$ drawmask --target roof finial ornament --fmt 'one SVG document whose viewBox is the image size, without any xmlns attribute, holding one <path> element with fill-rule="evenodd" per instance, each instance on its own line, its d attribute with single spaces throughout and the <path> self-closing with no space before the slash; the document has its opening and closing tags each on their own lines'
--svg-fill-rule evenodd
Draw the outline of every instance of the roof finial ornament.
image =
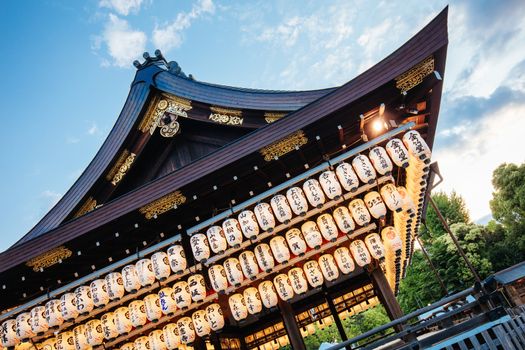
<svg viewBox="0 0 525 350">
<path fill-rule="evenodd" d="M 184 73 L 179 65 L 176 61 L 172 61 L 168 62 L 162 54 L 158 48 L 155 52 L 155 57 L 150 56 L 149 52 L 143 52 L 143 57 L 145 61 L 141 63 L 137 60 L 133 61 L 133 65 L 139 70 L 152 65 L 161 66 L 166 69 L 173 74 L 181 77 L 188 78 L 188 76 Z M 190 79 L 194 80 L 194 79 L 190 74 Z"/>
</svg>

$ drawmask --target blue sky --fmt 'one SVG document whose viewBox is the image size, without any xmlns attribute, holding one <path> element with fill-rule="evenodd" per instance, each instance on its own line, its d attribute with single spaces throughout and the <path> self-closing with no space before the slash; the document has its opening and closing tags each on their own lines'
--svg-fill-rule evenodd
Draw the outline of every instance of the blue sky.
<svg viewBox="0 0 525 350">
<path fill-rule="evenodd" d="M 71 186 L 95 154 L 113 125 L 123 105 L 135 72 L 131 62 L 146 50 L 152 52 L 159 47 L 168 59 L 178 61 L 184 71 L 204 81 L 237 86 L 277 89 L 313 89 L 343 84 L 379 61 L 411 37 L 448 3 L 444 1 L 252 1 L 195 0 L 191 1 L 129 0 L 54 1 L 0 1 L 1 56 L 0 72 L 3 82 L 0 97 L 4 130 L 0 143 L 2 166 L 0 189 L 0 251 L 7 248 L 30 229 Z M 449 13 L 449 44 L 444 93 L 434 155 L 445 177 L 444 190 L 454 189 L 465 197 L 473 219 L 478 221 L 491 213 L 488 204 L 492 190 L 490 182 L 492 170 L 502 162 L 524 162 L 525 158 L 521 141 L 525 123 L 525 1 L 451 1 Z"/>
</svg>

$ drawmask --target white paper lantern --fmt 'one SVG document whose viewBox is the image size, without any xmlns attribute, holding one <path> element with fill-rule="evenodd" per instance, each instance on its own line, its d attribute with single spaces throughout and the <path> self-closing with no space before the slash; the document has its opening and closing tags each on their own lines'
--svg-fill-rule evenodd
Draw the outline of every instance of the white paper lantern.
<svg viewBox="0 0 525 350">
<path fill-rule="evenodd" d="M 196 337 L 194 328 L 193 323 L 190 317 L 182 317 L 184 318 L 180 318 L 177 322 L 177 326 L 179 331 L 180 338 L 182 343 L 185 344 L 193 343 L 195 341 L 195 337 Z"/>
<path fill-rule="evenodd" d="M 61 310 L 61 305 L 60 300 L 56 299 L 55 299 L 48 301 L 45 305 L 46 310 L 45 313 L 46 320 L 50 328 L 55 328 L 61 325 L 64 321 Z"/>
<path fill-rule="evenodd" d="M 16 332 L 17 338 L 19 338 L 22 342 L 34 336 L 36 334 L 32 331 L 31 324 L 31 313 L 29 312 L 25 312 L 20 314 L 16 317 Z"/>
<path fill-rule="evenodd" d="M 319 183 L 316 179 L 310 179 L 305 181 L 303 185 L 303 189 L 306 196 L 310 204 L 314 207 L 319 208 L 325 203 L 326 199 L 321 187 Z"/>
<path fill-rule="evenodd" d="M 57 350 L 75 350 L 74 335 L 72 331 L 66 331 L 60 333 L 56 336 L 56 340 Z"/>
<path fill-rule="evenodd" d="M 207 319 L 206 312 L 207 311 L 201 310 L 197 310 L 199 311 L 195 311 L 192 315 L 192 320 L 196 334 L 200 337 L 202 337 L 206 336 L 210 333 L 211 329 Z"/>
<path fill-rule="evenodd" d="M 335 171 L 340 183 L 345 190 L 350 192 L 354 192 L 358 189 L 359 185 L 359 181 L 357 176 L 352 167 L 349 163 L 343 162 L 337 166 Z"/>
<path fill-rule="evenodd" d="M 334 252 L 334 257 L 338 267 L 341 271 L 344 274 L 348 274 L 355 270 L 355 265 L 350 253 L 349 249 L 345 247 L 338 247 Z"/>
<path fill-rule="evenodd" d="M 208 270 L 208 273 L 209 277 L 212 287 L 215 291 L 216 292 L 220 293 L 225 291 L 228 286 L 228 284 L 225 270 L 223 266 L 219 264 L 211 266 Z"/>
<path fill-rule="evenodd" d="M 430 149 L 423 138 L 421 136 L 418 131 L 411 130 L 404 134 L 403 138 L 403 142 L 410 154 L 419 159 L 425 161 L 430 161 L 431 153 Z"/>
<path fill-rule="evenodd" d="M 319 257 L 318 262 L 323 275 L 325 279 L 329 281 L 333 281 L 337 279 L 339 276 L 339 271 L 337 267 L 336 262 L 334 258 L 331 254 L 324 254 Z"/>
<path fill-rule="evenodd" d="M 105 279 L 107 290 L 110 300 L 114 300 L 122 298 L 125 292 L 123 282 L 122 276 L 120 272 L 112 272 L 105 276 Z"/>
<path fill-rule="evenodd" d="M 350 250 L 355 261 L 360 267 L 362 267 L 371 263 L 371 257 L 366 247 L 365 243 L 361 240 L 355 240 L 351 242 L 350 246 Z"/>
<path fill-rule="evenodd" d="M 382 238 L 385 249 L 393 252 L 397 252 L 402 250 L 402 248 L 403 244 L 398 232 L 397 231 L 394 227 L 390 226 L 383 228 L 381 232 L 381 238 Z"/>
<path fill-rule="evenodd" d="M 373 258 L 378 260 L 384 257 L 385 255 L 385 249 L 381 240 L 380 236 L 376 233 L 371 233 L 366 236 L 364 241 L 369 252 Z"/>
<path fill-rule="evenodd" d="M 402 210 L 403 201 L 402 198 L 398 192 L 396 187 L 392 184 L 388 183 L 381 187 L 380 192 L 381 196 L 386 204 L 390 210 L 398 212 Z"/>
<path fill-rule="evenodd" d="M 236 258 L 232 257 L 225 260 L 223 264 L 229 284 L 234 286 L 239 287 L 244 278 L 241 266 L 239 260 Z"/>
<path fill-rule="evenodd" d="M 128 308 L 130 312 L 130 320 L 134 327 L 138 328 L 139 327 L 143 326 L 147 321 L 147 316 L 145 306 L 145 304 L 143 300 L 133 300 L 128 306 Z"/>
<path fill-rule="evenodd" d="M 393 169 L 393 165 L 385 149 L 381 146 L 377 146 L 372 149 L 369 154 L 370 161 L 379 174 L 384 175 L 390 175 Z"/>
<path fill-rule="evenodd" d="M 133 327 L 133 326 L 130 319 L 130 312 L 128 308 L 129 307 L 118 307 L 114 312 L 114 320 L 117 330 L 119 334 L 126 334 L 130 332 Z"/>
<path fill-rule="evenodd" d="M 190 243 L 194 258 L 198 262 L 205 262 L 210 256 L 210 250 L 206 235 L 202 234 L 203 233 L 199 233 L 191 236 Z"/>
<path fill-rule="evenodd" d="M 176 324 L 174 323 L 169 323 L 163 327 L 164 340 L 167 348 L 170 350 L 176 350 L 179 346 L 181 343 L 178 329 Z"/>
<path fill-rule="evenodd" d="M 206 295 L 206 288 L 205 281 L 203 275 L 199 274 L 192 274 L 188 279 L 188 285 L 189 287 L 192 300 L 196 302 L 199 302 L 205 299 Z"/>
<path fill-rule="evenodd" d="M 258 286 L 259 293 L 264 306 L 267 308 L 271 308 L 277 306 L 278 302 L 278 296 L 275 287 L 271 281 L 262 281 Z"/>
<path fill-rule="evenodd" d="M 239 248 L 239 247 L 243 240 L 243 237 L 238 220 L 231 218 L 224 221 L 222 225 L 226 238 L 228 245 L 235 248 Z"/>
<path fill-rule="evenodd" d="M 135 265 L 131 264 L 124 267 L 121 271 L 123 280 L 124 288 L 128 293 L 136 293 L 139 288 L 140 290 L 141 286 L 138 276 Z"/>
<path fill-rule="evenodd" d="M 290 252 L 286 244 L 286 239 L 281 236 L 274 236 L 270 241 L 270 247 L 272 252 L 275 259 L 278 263 L 285 263 L 289 261 L 290 259 Z"/>
<path fill-rule="evenodd" d="M 271 207 L 268 203 L 263 202 L 258 204 L 254 207 L 254 212 L 258 223 L 260 227 L 263 231 L 272 232 L 276 224 Z"/>
<path fill-rule="evenodd" d="M 152 263 L 150 259 L 140 259 L 135 265 L 136 269 L 139 279 L 141 285 L 143 286 L 147 286 L 152 285 L 155 281 L 156 280 L 155 275 L 153 271 L 153 268 Z"/>
<path fill-rule="evenodd" d="M 102 315 L 101 320 L 102 329 L 104 336 L 105 339 L 108 340 L 112 339 L 118 336 L 118 332 L 115 323 L 114 313 L 113 312 L 109 312 Z"/>
<path fill-rule="evenodd" d="M 40 346 L 37 345 L 37 349 L 40 350 L 57 350 L 56 337 L 52 337 L 47 339 L 40 344 Z"/>
<path fill-rule="evenodd" d="M 308 283 L 305 275 L 303 269 L 302 269 L 298 267 L 293 267 L 295 268 L 291 268 L 288 272 L 288 276 L 290 280 L 293 289 L 296 294 L 303 294 L 307 292 L 308 288 Z"/>
<path fill-rule="evenodd" d="M 365 195 L 364 200 L 366 206 L 370 213 L 374 218 L 379 219 L 385 217 L 387 210 L 385 205 L 379 193 L 375 191 L 370 191 Z"/>
<path fill-rule="evenodd" d="M 172 271 L 177 274 L 181 274 L 187 267 L 187 262 L 185 252 L 181 245 L 173 245 L 168 250 L 168 257 L 170 266 Z"/>
<path fill-rule="evenodd" d="M 151 347 L 149 341 L 149 337 L 145 336 L 142 336 L 134 340 L 134 349 L 137 350 L 151 350 Z"/>
<path fill-rule="evenodd" d="M 135 350 L 134 343 L 127 343 L 123 344 L 120 348 L 120 350 Z"/>
<path fill-rule="evenodd" d="M 401 140 L 397 138 L 393 138 L 386 145 L 386 150 L 392 161 L 399 167 L 406 168 L 409 164 L 409 155 L 408 151 Z"/>
<path fill-rule="evenodd" d="M 288 224 L 292 217 L 292 210 L 290 206 L 286 197 L 282 194 L 278 194 L 271 198 L 270 203 L 274 214 L 277 219 L 280 223 Z"/>
<path fill-rule="evenodd" d="M 216 254 L 222 254 L 227 248 L 227 241 L 221 226 L 212 226 L 207 230 L 206 235 L 212 252 Z"/>
<path fill-rule="evenodd" d="M 16 328 L 16 319 L 9 319 L 2 323 L 1 327 L 0 338 L 2 346 L 7 347 L 5 348 L 12 347 L 13 347 L 20 342 L 18 335 L 17 337 Z"/>
<path fill-rule="evenodd" d="M 309 260 L 311 261 L 307 261 L 303 266 L 303 269 L 305 273 L 308 283 L 314 288 L 316 288 L 322 285 L 324 281 L 322 272 L 320 269 L 318 262 L 314 260 Z"/>
<path fill-rule="evenodd" d="M 191 296 L 191 295 L 188 283 L 185 281 L 179 281 L 173 285 L 173 295 L 176 304 L 179 309 L 184 309 L 188 308 L 192 301 Z"/>
<path fill-rule="evenodd" d="M 294 290 L 288 275 L 283 273 L 284 274 L 278 274 L 278 275 L 274 277 L 273 282 L 277 292 L 282 301 L 286 301 L 294 297 Z"/>
<path fill-rule="evenodd" d="M 221 308 L 219 304 L 216 303 L 208 305 L 205 309 L 208 321 L 212 330 L 217 331 L 223 328 L 225 324 L 223 313 Z"/>
<path fill-rule="evenodd" d="M 172 315 L 177 309 L 176 302 L 175 304 L 174 292 L 173 288 L 169 287 L 165 287 L 161 289 L 160 289 L 158 293 L 161 310 L 164 315 Z"/>
<path fill-rule="evenodd" d="M 63 320 L 66 321 L 72 320 L 77 317 L 79 313 L 76 306 L 76 301 L 75 294 L 73 293 L 65 293 L 61 296 L 60 300 L 60 304 L 62 313 Z"/>
<path fill-rule="evenodd" d="M 333 242 L 337 239 L 339 232 L 336 224 L 331 214 L 326 213 L 319 216 L 316 221 L 319 229 L 322 235 L 325 240 Z"/>
<path fill-rule="evenodd" d="M 96 346 L 101 345 L 104 340 L 104 335 L 102 327 L 101 321 L 97 319 L 92 319 L 85 324 L 86 338 L 87 341 L 90 346 Z"/>
<path fill-rule="evenodd" d="M 144 303 L 146 316 L 149 321 L 151 321 L 156 322 L 161 316 L 162 318 L 162 312 L 160 304 L 160 299 L 157 294 L 149 294 L 143 299 Z"/>
<path fill-rule="evenodd" d="M 303 256 L 307 249 L 307 245 L 302 234 L 300 230 L 296 228 L 292 228 L 286 232 L 285 236 L 289 247 L 292 253 L 297 256 Z"/>
<path fill-rule="evenodd" d="M 31 311 L 30 320 L 32 332 L 38 335 L 40 335 L 48 330 L 49 327 L 45 316 L 45 306 L 36 306 L 38 307 L 34 307 Z"/>
<path fill-rule="evenodd" d="M 307 200 L 303 191 L 300 187 L 292 187 L 286 191 L 286 196 L 293 212 L 297 215 L 303 216 L 307 212 L 308 208 L 308 204 Z"/>
<path fill-rule="evenodd" d="M 262 303 L 259 292 L 256 287 L 248 287 L 243 291 L 243 295 L 246 305 L 248 312 L 253 315 L 258 313 L 262 311 Z"/>
<path fill-rule="evenodd" d="M 75 349 L 78 350 L 85 350 L 90 348 L 90 346 L 87 341 L 86 330 L 85 325 L 81 324 L 81 325 L 76 326 L 73 330 Z"/>
<path fill-rule="evenodd" d="M 102 307 L 108 304 L 109 300 L 109 296 L 107 292 L 107 288 L 104 279 L 98 279 L 91 282 L 90 285 L 92 299 L 95 307 L 98 308 Z"/>
<path fill-rule="evenodd" d="M 355 222 L 356 223 L 360 226 L 364 226 L 368 224 L 371 220 L 370 214 L 367 209 L 363 200 L 362 200 L 358 198 L 353 200 L 349 203 L 348 208 Z"/>
<path fill-rule="evenodd" d="M 241 212 L 238 216 L 238 220 L 242 231 L 244 235 L 248 239 L 254 239 L 259 233 L 259 226 L 255 214 L 250 210 L 246 210 Z"/>
<path fill-rule="evenodd" d="M 239 260 L 241 264 L 241 268 L 243 273 L 245 277 L 251 279 L 251 280 L 255 279 L 259 271 L 258 265 L 257 262 L 255 255 L 252 251 L 247 250 L 247 251 L 242 252 L 239 256 Z"/>
<path fill-rule="evenodd" d="M 275 262 L 273 257 L 271 253 L 271 250 L 268 244 L 264 243 L 258 244 L 255 248 L 254 252 L 260 269 L 268 273 L 275 267 Z"/>
<path fill-rule="evenodd" d="M 322 244 L 322 237 L 321 233 L 319 229 L 314 221 L 307 221 L 301 225 L 301 230 L 302 234 L 308 246 L 313 249 L 319 249 Z"/>
<path fill-rule="evenodd" d="M 162 331 L 163 330 L 155 330 L 151 332 L 150 332 L 148 336 L 151 349 L 152 350 L 165 350 L 167 349 L 166 345 L 164 341 L 164 335 Z"/>
<path fill-rule="evenodd" d="M 346 207 L 342 206 L 340 206 L 335 209 L 333 213 L 333 217 L 340 231 L 344 233 L 348 233 L 354 230 L 355 228 L 355 224 L 349 211 Z"/>
<path fill-rule="evenodd" d="M 167 279 L 170 275 L 171 271 L 168 256 L 164 251 L 160 251 L 153 254 L 151 258 L 153 269 L 155 276 L 158 280 L 163 281 Z"/>
<path fill-rule="evenodd" d="M 363 183 L 372 184 L 376 181 L 376 172 L 369 160 L 365 155 L 357 155 L 352 161 L 352 165 L 355 171 L 359 178 Z"/>
<path fill-rule="evenodd" d="M 322 173 L 319 177 L 319 182 L 324 192 L 329 199 L 338 199 L 342 194 L 342 189 L 340 184 L 337 179 L 335 172 L 329 170 Z"/>
</svg>

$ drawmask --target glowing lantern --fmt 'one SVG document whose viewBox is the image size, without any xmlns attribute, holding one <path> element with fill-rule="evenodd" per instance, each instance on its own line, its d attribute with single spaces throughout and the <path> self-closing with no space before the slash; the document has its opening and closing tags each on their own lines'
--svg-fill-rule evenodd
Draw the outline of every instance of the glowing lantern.
<svg viewBox="0 0 525 350">
<path fill-rule="evenodd" d="M 354 262 L 350 254 L 350 252 L 348 248 L 344 247 L 338 247 L 334 252 L 334 257 L 336 261 L 338 267 L 341 271 L 344 274 L 348 274 L 354 271 L 355 267 Z"/>
<path fill-rule="evenodd" d="M 311 179 L 304 182 L 303 187 L 304 192 L 310 204 L 314 207 L 319 208 L 325 203 L 326 199 L 321 187 L 319 183 L 316 179 Z"/>
<path fill-rule="evenodd" d="M 155 253 L 151 257 L 152 265 L 155 276 L 158 280 L 162 281 L 166 280 L 169 276 L 171 272 L 168 256 L 164 251 L 160 251 Z"/>
<path fill-rule="evenodd" d="M 211 226 L 206 233 L 209 244 L 211 249 L 213 253 L 218 254 L 222 254 L 227 248 L 227 241 L 221 226 Z"/>
<path fill-rule="evenodd" d="M 147 321 L 147 317 L 146 313 L 145 304 L 143 300 L 136 300 L 131 302 L 128 306 L 128 308 L 130 312 L 130 319 L 133 326 L 138 328 L 139 327 L 143 326 Z"/>
<path fill-rule="evenodd" d="M 359 199 L 355 199 L 349 203 L 348 207 L 350 211 L 355 222 L 360 226 L 364 226 L 368 224 L 371 220 L 370 214 L 366 208 L 364 201 L 358 198 Z"/>
<path fill-rule="evenodd" d="M 134 343 L 127 343 L 123 344 L 120 348 L 120 350 L 135 350 Z"/>
<path fill-rule="evenodd" d="M 41 347 L 37 346 L 37 349 L 42 350 L 57 350 L 56 337 L 52 337 L 47 339 L 39 345 Z"/>
<path fill-rule="evenodd" d="M 62 314 L 64 321 L 68 321 L 73 319 L 77 317 L 79 313 L 76 307 L 76 303 L 75 294 L 73 293 L 65 293 L 61 296 L 60 301 L 60 305 Z"/>
<path fill-rule="evenodd" d="M 102 329 L 104 336 L 105 339 L 108 340 L 112 339 L 118 336 L 118 332 L 115 323 L 114 314 L 113 312 L 109 312 L 102 315 L 101 320 Z"/>
<path fill-rule="evenodd" d="M 109 296 L 107 292 L 107 289 L 106 284 L 104 279 L 98 279 L 91 282 L 90 286 L 92 298 L 94 305 L 94 306 L 98 308 L 106 305 L 109 301 Z"/>
<path fill-rule="evenodd" d="M 207 320 L 206 312 L 203 310 L 198 310 L 192 314 L 192 320 L 196 334 L 200 337 L 203 337 L 209 334 L 211 330 L 210 326 Z"/>
<path fill-rule="evenodd" d="M 287 274 L 278 274 L 278 275 L 274 277 L 273 282 L 279 296 L 283 301 L 286 301 L 294 297 L 294 290 L 292 286 L 291 282 Z"/>
<path fill-rule="evenodd" d="M 371 257 L 366 247 L 366 246 L 362 240 L 355 240 L 351 242 L 350 246 L 350 250 L 355 261 L 360 267 L 362 267 L 371 263 Z"/>
<path fill-rule="evenodd" d="M 330 254 L 324 254 L 320 256 L 318 260 L 320 268 L 325 279 L 329 281 L 333 281 L 337 279 L 339 276 L 339 271 L 336 264 L 334 257 Z"/>
<path fill-rule="evenodd" d="M 123 284 L 123 280 L 122 276 L 120 272 L 112 272 L 105 276 L 105 280 L 108 294 L 110 300 L 114 300 L 122 298 L 125 292 Z"/>
<path fill-rule="evenodd" d="M 30 320 L 32 332 L 38 335 L 40 335 L 47 331 L 49 327 L 45 316 L 45 306 L 36 306 L 38 307 L 34 307 L 31 311 Z"/>
<path fill-rule="evenodd" d="M 152 285 L 155 281 L 155 275 L 153 271 L 153 268 L 152 263 L 150 259 L 140 259 L 135 265 L 139 280 L 141 285 L 143 286 L 147 286 Z"/>
<path fill-rule="evenodd" d="M 340 231 L 344 233 L 348 233 L 354 230 L 355 228 L 355 224 L 349 211 L 346 207 L 342 206 L 340 206 L 335 209 L 333 213 L 333 217 Z"/>
<path fill-rule="evenodd" d="M 101 345 L 104 340 L 104 333 L 103 333 L 101 321 L 97 319 L 94 319 L 89 321 L 85 324 L 86 330 L 86 337 L 87 341 L 90 346 L 96 346 Z"/>
<path fill-rule="evenodd" d="M 188 285 L 189 287 L 192 300 L 196 302 L 203 301 L 206 296 L 206 289 L 204 277 L 200 274 L 192 274 L 188 279 Z"/>
<path fill-rule="evenodd" d="M 83 350 L 91 348 L 87 341 L 85 325 L 81 324 L 73 329 L 74 342 L 76 350 Z"/>
<path fill-rule="evenodd" d="M 244 235 L 247 239 L 254 239 L 259 233 L 259 228 L 255 214 L 250 210 L 246 210 L 241 212 L 238 216 L 238 220 L 242 231 Z"/>
<path fill-rule="evenodd" d="M 45 314 L 47 323 L 50 328 L 54 328 L 60 326 L 63 322 L 64 320 L 62 315 L 61 310 L 60 300 L 54 299 L 49 301 L 48 301 L 45 306 L 46 309 Z"/>
<path fill-rule="evenodd" d="M 305 239 L 308 246 L 313 249 L 319 249 L 322 243 L 322 237 L 321 233 L 319 229 L 314 221 L 307 221 L 301 225 L 301 231 Z"/>
<path fill-rule="evenodd" d="M 262 300 L 263 304 L 266 308 L 270 308 L 275 307 L 278 303 L 278 297 L 274 286 L 272 282 L 270 281 L 262 281 L 258 286 L 259 293 Z"/>
<path fill-rule="evenodd" d="M 255 255 L 252 251 L 247 250 L 243 252 L 239 255 L 239 259 L 241 264 L 242 271 L 245 277 L 254 280 L 257 274 L 258 274 L 259 270 Z"/>
<path fill-rule="evenodd" d="M 288 271 L 288 276 L 290 280 L 293 289 L 296 294 L 302 294 L 307 292 L 308 288 L 308 283 L 305 275 L 303 269 L 302 269 L 298 267 L 294 267 Z"/>
<path fill-rule="evenodd" d="M 72 331 L 68 331 L 60 333 L 56 336 L 56 340 L 57 350 L 75 350 L 74 335 Z"/>
<path fill-rule="evenodd" d="M 166 345 L 169 350 L 176 350 L 180 344 L 180 338 L 178 330 L 177 325 L 173 323 L 170 323 L 163 327 L 164 340 Z"/>
<path fill-rule="evenodd" d="M 264 243 L 257 245 L 255 248 L 255 253 L 258 264 L 261 269 L 262 270 L 268 273 L 274 268 L 275 264 L 275 262 L 270 249 L 269 245 L 265 243 Z"/>
<path fill-rule="evenodd" d="M 91 295 L 91 290 L 89 286 L 80 286 L 75 289 L 76 308 L 82 316 L 83 315 L 87 314 L 93 310 L 94 304 Z"/>
<path fill-rule="evenodd" d="M 193 323 L 190 317 L 182 317 L 184 318 L 180 318 L 177 322 L 177 326 L 179 331 L 180 338 L 182 343 L 185 344 L 193 343 L 195 340 L 195 332 L 194 328 Z"/>
<path fill-rule="evenodd" d="M 338 235 L 338 229 L 333 217 L 329 214 L 326 213 L 319 216 L 316 221 L 319 229 L 322 235 L 325 240 L 333 242 L 337 239 Z"/>
<path fill-rule="evenodd" d="M 308 204 L 307 200 L 303 191 L 300 187 L 292 187 L 286 191 L 286 196 L 293 212 L 297 215 L 303 216 L 308 209 Z"/>
<path fill-rule="evenodd" d="M 214 303 L 209 305 L 205 309 L 208 321 L 212 330 L 217 331 L 223 328 L 225 323 L 223 314 L 219 304 Z"/>
<path fill-rule="evenodd" d="M 307 245 L 300 230 L 296 228 L 291 228 L 293 229 L 288 230 L 285 235 L 288 245 L 290 248 L 292 253 L 297 256 L 303 256 L 307 249 Z"/>
<path fill-rule="evenodd" d="M 17 335 L 16 330 L 16 320 L 14 319 L 9 319 L 2 323 L 0 330 L 1 337 L 0 338 L 2 346 L 7 347 L 13 347 L 19 343 L 20 341 Z"/>
<path fill-rule="evenodd" d="M 179 281 L 173 285 L 173 297 L 175 301 L 176 305 L 179 309 L 184 309 L 188 308 L 192 301 L 191 296 L 191 295 L 188 283 L 185 281 Z"/>
<path fill-rule="evenodd" d="M 229 283 L 236 287 L 240 287 L 241 283 L 244 278 L 239 260 L 236 258 L 232 257 L 227 259 L 226 259 L 223 264 L 226 274 Z"/>
<path fill-rule="evenodd" d="M 258 313 L 262 311 L 262 303 L 259 292 L 256 287 L 249 287 L 243 291 L 243 295 L 246 305 L 248 312 L 253 315 Z"/>
<path fill-rule="evenodd" d="M 166 345 L 164 341 L 164 335 L 162 331 L 163 330 L 155 330 L 151 332 L 150 332 L 148 336 L 149 340 L 149 343 L 152 350 L 165 350 L 167 349 Z"/>
<path fill-rule="evenodd" d="M 393 169 L 393 165 L 386 151 L 383 147 L 377 146 L 372 149 L 369 154 L 370 159 L 372 164 L 379 174 L 384 175 L 390 175 Z"/>
<path fill-rule="evenodd" d="M 191 236 L 190 241 L 191 248 L 195 259 L 198 262 L 205 262 L 210 256 L 210 250 L 206 235 L 202 234 L 203 233 L 198 233 Z"/>
<path fill-rule="evenodd" d="M 263 231 L 272 232 L 275 227 L 276 223 L 272 211 L 271 206 L 267 203 L 262 202 L 258 204 L 254 207 L 254 212 L 259 225 Z"/>
<path fill-rule="evenodd" d="M 271 198 L 270 203 L 274 214 L 277 219 L 280 223 L 288 224 L 292 217 L 292 211 L 285 195 L 278 194 Z"/>
<path fill-rule="evenodd" d="M 143 299 L 144 303 L 146 316 L 149 321 L 151 321 L 156 322 L 162 315 L 162 310 L 160 304 L 160 299 L 158 295 L 156 294 L 149 294 Z"/>
<path fill-rule="evenodd" d="M 430 148 L 428 146 L 425 141 L 418 132 L 414 130 L 411 130 L 404 134 L 403 138 L 403 142 L 407 148 L 410 154 L 417 158 L 426 162 L 430 160 L 431 154 Z"/>
<path fill-rule="evenodd" d="M 381 187 L 380 192 L 383 199 L 386 204 L 390 210 L 398 212 L 402 210 L 403 201 L 401 196 L 394 185 L 389 183 Z"/>
<path fill-rule="evenodd" d="M 303 269 L 305 273 L 308 283 L 314 288 L 318 287 L 322 285 L 324 281 L 322 272 L 320 269 L 318 262 L 314 260 L 309 260 L 311 261 L 307 261 L 303 266 Z"/>
<path fill-rule="evenodd" d="M 16 318 L 16 332 L 17 338 L 21 340 L 23 342 L 34 336 L 36 334 L 32 331 L 31 324 L 31 313 L 29 312 L 19 314 Z"/>
<path fill-rule="evenodd" d="M 158 293 L 161 310 L 164 315 L 172 315 L 177 309 L 177 308 L 174 297 L 174 292 L 173 288 L 169 287 L 165 287 L 161 289 L 160 289 Z"/>
<path fill-rule="evenodd" d="M 185 253 L 183 247 L 180 245 L 173 245 L 168 250 L 168 258 L 170 266 L 172 271 L 177 274 L 181 274 L 185 270 L 187 266 L 187 262 Z"/>
<path fill-rule="evenodd" d="M 273 254 L 278 263 L 287 263 L 290 258 L 290 252 L 286 244 L 286 240 L 281 236 L 274 236 L 270 241 L 270 247 Z"/>
<path fill-rule="evenodd" d="M 243 240 L 242 232 L 240 228 L 239 222 L 235 219 L 231 218 L 224 221 L 222 225 L 226 238 L 228 245 L 238 249 Z"/>
<path fill-rule="evenodd" d="M 311 335 L 315 333 L 315 327 L 313 323 L 311 323 L 307 325 L 307 330 L 309 335 Z"/>
<path fill-rule="evenodd" d="M 387 212 L 386 207 L 379 193 L 375 191 L 370 191 L 365 195 L 364 200 L 367 208 L 372 216 L 377 219 L 385 217 Z"/>
<path fill-rule="evenodd" d="M 351 165 L 345 162 L 341 162 L 336 168 L 336 174 L 342 187 L 347 191 L 354 192 L 358 189 L 359 185 L 359 181 L 357 176 L 354 171 Z"/>
<path fill-rule="evenodd" d="M 371 233 L 366 236 L 364 240 L 369 252 L 373 258 L 378 260 L 383 257 L 385 256 L 385 249 L 381 240 L 380 236 L 376 233 Z"/>
<path fill-rule="evenodd" d="M 319 182 L 324 192 L 329 199 L 338 199 L 342 194 L 342 190 L 341 186 L 338 181 L 336 175 L 333 171 L 324 171 L 319 177 Z"/>
<path fill-rule="evenodd" d="M 150 350 L 151 348 L 149 341 L 149 337 L 145 336 L 142 336 L 134 340 L 134 349 L 137 350 Z"/>
<path fill-rule="evenodd" d="M 130 293 L 135 293 L 141 286 L 136 269 L 135 265 L 131 264 L 133 265 L 128 265 L 123 268 L 122 271 L 122 276 L 125 290 Z"/>
<path fill-rule="evenodd" d="M 218 264 L 219 265 L 215 265 L 211 266 L 208 270 L 208 273 L 212 287 L 215 291 L 216 292 L 220 293 L 225 291 L 228 285 L 226 274 L 225 270 L 223 266 Z"/>
<path fill-rule="evenodd" d="M 364 155 L 357 155 L 352 161 L 352 165 L 354 169 L 360 180 L 364 183 L 373 184 L 376 179 L 376 173 L 369 159 Z"/>
<path fill-rule="evenodd" d="M 402 241 L 399 235 L 399 234 L 394 227 L 390 226 L 383 228 L 383 229 L 381 233 L 381 237 L 383 241 L 384 246 L 387 251 L 396 252 L 401 251 L 402 247 Z"/>
<path fill-rule="evenodd" d="M 389 141 L 386 145 L 386 150 L 388 154 L 394 163 L 399 167 L 406 168 L 409 164 L 409 154 L 403 143 L 400 139 L 394 138 Z"/>
</svg>

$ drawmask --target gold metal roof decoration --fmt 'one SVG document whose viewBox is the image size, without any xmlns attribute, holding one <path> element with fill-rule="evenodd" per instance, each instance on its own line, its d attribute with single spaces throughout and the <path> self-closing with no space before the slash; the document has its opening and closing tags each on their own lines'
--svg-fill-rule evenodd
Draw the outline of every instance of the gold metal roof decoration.
<svg viewBox="0 0 525 350">
<path fill-rule="evenodd" d="M 396 88 L 404 92 L 408 91 L 422 82 L 424 78 L 430 74 L 434 71 L 434 56 L 429 56 L 421 62 L 409 70 L 395 78 Z"/>
<path fill-rule="evenodd" d="M 61 262 L 66 259 L 70 257 L 72 254 L 71 250 L 70 250 L 64 246 L 59 246 L 48 251 L 38 256 L 31 259 L 26 262 L 26 266 L 30 267 L 36 272 L 40 271 L 46 268 Z"/>
<path fill-rule="evenodd" d="M 265 121 L 269 124 L 274 122 L 280 119 L 286 115 L 287 113 L 269 112 L 265 112 L 264 115 Z"/>
<path fill-rule="evenodd" d="M 112 183 L 115 186 L 120 182 L 131 167 L 136 157 L 136 154 L 132 153 L 126 149 L 125 149 L 120 156 L 106 176 L 106 179 Z"/>
<path fill-rule="evenodd" d="M 267 146 L 261 149 L 260 152 L 266 161 L 270 161 L 281 156 L 290 152 L 304 145 L 308 142 L 308 138 L 301 129 L 287 136 L 282 139 Z"/>
<path fill-rule="evenodd" d="M 76 218 L 82 216 L 91 211 L 95 209 L 97 205 L 97 201 L 92 197 L 90 196 L 84 203 L 77 212 L 74 216 L 74 218 Z"/>
<path fill-rule="evenodd" d="M 242 112 L 241 110 L 229 109 L 215 106 L 211 106 L 210 109 L 212 113 L 210 114 L 208 119 L 216 123 L 226 125 L 230 125 L 239 126 L 243 124 Z"/>
<path fill-rule="evenodd" d="M 151 219 L 158 215 L 162 214 L 172 209 L 176 206 L 186 203 L 186 198 L 180 191 L 176 191 L 172 193 L 158 199 L 144 206 L 139 209 L 140 213 L 144 214 L 146 219 Z"/>
<path fill-rule="evenodd" d="M 192 109 L 191 101 L 180 97 L 174 96 L 163 95 L 160 99 L 156 98 L 152 104 L 154 107 L 147 111 L 146 115 L 139 125 L 139 130 L 143 132 L 147 132 L 149 131 L 152 136 L 158 126 L 160 129 L 160 134 L 164 137 L 173 137 L 179 132 L 180 126 L 177 120 L 180 117 L 188 118 L 187 112 Z"/>
</svg>

